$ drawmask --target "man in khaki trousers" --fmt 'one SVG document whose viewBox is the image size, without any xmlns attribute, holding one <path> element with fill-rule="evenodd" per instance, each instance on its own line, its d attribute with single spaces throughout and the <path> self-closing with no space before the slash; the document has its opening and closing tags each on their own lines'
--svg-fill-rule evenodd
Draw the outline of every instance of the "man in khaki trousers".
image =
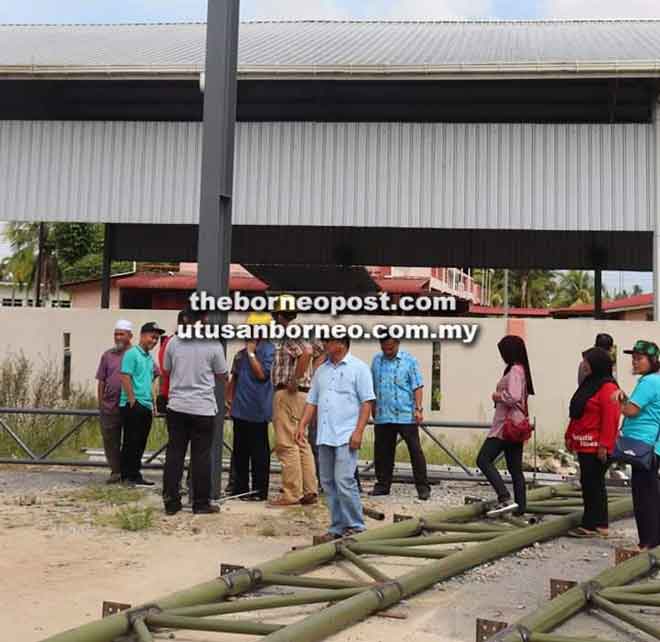
<svg viewBox="0 0 660 642">
<path fill-rule="evenodd" d="M 309 442 L 300 443 L 296 442 L 296 431 L 306 403 L 306 397 L 310 387 L 314 362 L 323 357 L 323 348 L 320 343 L 311 344 L 299 339 L 286 338 L 277 342 L 271 374 L 274 389 L 273 404 L 273 421 L 276 442 L 275 451 L 282 467 L 282 491 L 279 497 L 269 503 L 269 507 L 283 507 L 302 504 L 307 505 L 318 503 L 318 485 L 314 457 Z M 295 300 L 292 296 L 283 295 L 279 300 L 273 312 L 275 322 L 286 327 L 296 317 Z"/>
</svg>

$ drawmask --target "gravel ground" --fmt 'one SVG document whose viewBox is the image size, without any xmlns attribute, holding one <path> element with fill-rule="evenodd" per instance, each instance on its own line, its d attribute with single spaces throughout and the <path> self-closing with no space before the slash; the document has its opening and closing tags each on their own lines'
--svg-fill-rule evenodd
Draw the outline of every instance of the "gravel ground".
<svg viewBox="0 0 660 642">
<path fill-rule="evenodd" d="M 45 614 L 38 626 L 0 615 L 0 628 L 23 642 L 35 642 L 50 634 L 94 617 L 100 595 L 134 603 L 155 597 L 144 573 L 155 565 L 166 564 L 159 595 L 209 578 L 214 572 L 200 562 L 210 549 L 214 560 L 251 565 L 280 555 L 292 546 L 309 543 L 310 535 L 324 531 L 328 520 L 325 506 L 274 511 L 254 502 L 228 501 L 219 516 L 194 516 L 185 511 L 169 519 L 160 510 L 159 486 L 144 492 L 139 504 L 154 507 L 154 525 L 146 531 L 128 532 L 109 525 L 104 519 L 117 509 L 85 496 L 90 489 L 102 489 L 107 473 L 103 470 L 0 466 L 0 536 L 0 567 L 5 575 L 21 570 L 22 588 L 3 597 L 7 606 L 6 615 L 27 603 L 38 604 L 69 596 L 56 613 Z M 635 528 L 631 519 L 614 523 L 610 540 L 586 541 L 563 538 L 535 546 L 447 581 L 395 608 L 396 618 L 375 617 L 332 638 L 333 642 L 363 641 L 390 642 L 472 642 L 477 617 L 512 622 L 535 610 L 549 598 L 549 579 L 587 580 L 612 564 L 614 547 L 635 545 Z M 365 505 L 386 513 L 386 522 L 368 521 L 369 529 L 392 521 L 394 513 L 415 515 L 464 504 L 464 496 L 493 497 L 490 487 L 477 483 L 446 482 L 433 487 L 430 501 L 418 501 L 414 485 L 395 484 L 389 497 L 363 497 Z M 564 635 L 583 633 L 618 642 L 633 639 L 621 631 L 612 631 L 603 620 L 583 615 L 558 630 Z M 387 558 L 377 562 L 384 571 L 394 577 L 427 562 Z M 319 569 L 320 576 L 354 577 L 356 570 L 346 563 Z M 210 640 L 195 634 L 177 635 L 178 640 Z M 161 472 L 149 472 L 145 475 L 159 484 Z M 273 476 L 273 493 L 280 479 Z M 221 636 L 212 640 L 232 640 Z"/>
</svg>

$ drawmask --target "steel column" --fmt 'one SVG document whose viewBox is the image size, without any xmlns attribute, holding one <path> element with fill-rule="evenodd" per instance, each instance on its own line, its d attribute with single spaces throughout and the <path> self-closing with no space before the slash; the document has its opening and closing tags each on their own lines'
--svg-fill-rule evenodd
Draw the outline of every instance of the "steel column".
<svg viewBox="0 0 660 642">
<path fill-rule="evenodd" d="M 104 233 L 103 254 L 101 280 L 101 308 L 106 309 L 110 308 L 111 280 L 112 248 L 113 238 L 112 239 L 113 225 L 108 223 L 104 227 Z"/>
<path fill-rule="evenodd" d="M 232 202 L 237 82 L 236 78 L 239 20 L 239 0 L 208 0 L 204 105 L 204 112 L 198 244 L 198 290 L 207 292 L 215 297 L 228 294 L 229 269 L 231 258 Z M 224 385 L 216 385 L 216 396 L 218 407 L 212 450 L 212 497 L 216 499 L 221 496 L 222 452 L 224 437 Z M 210 314 L 211 320 L 224 323 L 226 314 Z"/>
</svg>

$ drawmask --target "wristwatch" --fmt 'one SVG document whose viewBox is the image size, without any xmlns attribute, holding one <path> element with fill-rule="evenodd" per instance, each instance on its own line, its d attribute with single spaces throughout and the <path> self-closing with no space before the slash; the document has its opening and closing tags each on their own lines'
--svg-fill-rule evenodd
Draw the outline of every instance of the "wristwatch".
<svg viewBox="0 0 660 642">
<path fill-rule="evenodd" d="M 247 353 L 249 358 L 256 358 L 256 353 L 254 352 L 249 352 Z"/>
<path fill-rule="evenodd" d="M 423 412 L 423 407 L 421 406 L 417 406 L 415 409 L 415 411 L 419 412 Z"/>
</svg>

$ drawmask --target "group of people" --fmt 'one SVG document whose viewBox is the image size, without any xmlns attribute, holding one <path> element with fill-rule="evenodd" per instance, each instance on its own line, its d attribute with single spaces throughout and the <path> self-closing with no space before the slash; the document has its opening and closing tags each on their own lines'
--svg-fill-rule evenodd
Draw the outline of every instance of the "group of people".
<svg viewBox="0 0 660 642">
<path fill-rule="evenodd" d="M 211 454 L 215 422 L 218 411 L 215 392 L 216 383 L 226 381 L 227 367 L 223 346 L 216 342 L 184 340 L 175 335 L 165 336 L 165 330 L 153 321 L 141 326 L 138 343 L 132 346 L 133 328 L 129 321 L 119 320 L 114 328 L 114 346 L 102 354 L 97 372 L 100 421 L 106 458 L 111 470 L 108 482 L 151 487 L 155 483 L 144 478 L 141 468 L 154 414 L 166 413 L 168 440 L 163 478 L 163 498 L 167 514 L 176 514 L 182 508 L 180 488 L 186 453 L 190 445 L 194 513 L 213 513 L 219 510 L 211 501 Z M 204 317 L 198 312 L 187 310 L 178 315 L 178 324 L 194 324 Z M 153 353 L 160 340 L 157 361 L 153 357 Z"/>
<path fill-rule="evenodd" d="M 99 407 L 105 453 L 112 472 L 107 482 L 149 486 L 154 484 L 142 476 L 141 467 L 154 413 L 165 414 L 169 438 L 163 477 L 163 501 L 168 515 L 181 511 L 181 483 L 188 446 L 194 513 L 216 512 L 218 507 L 211 503 L 211 454 L 215 421 L 217 414 L 216 385 L 225 384 L 225 414 L 233 422 L 233 443 L 229 494 L 248 501 L 268 501 L 270 470 L 269 422 L 274 426 L 275 452 L 282 466 L 281 492 L 267 503 L 272 508 L 316 504 L 322 491 L 332 511 L 332 525 L 328 532 L 337 537 L 364 529 L 357 458 L 367 422 L 375 422 L 375 467 L 377 482 L 370 494 L 377 496 L 390 494 L 396 449 L 399 437 L 405 441 L 410 454 L 418 497 L 425 501 L 431 496 L 426 463 L 419 436 L 419 426 L 423 421 L 423 380 L 417 360 L 401 348 L 398 340 L 389 336 L 381 341 L 381 348 L 370 367 L 350 354 L 350 341 L 341 339 L 321 342 L 289 338 L 275 342 L 265 339 L 247 341 L 228 369 L 221 343 L 168 336 L 154 321 L 141 326 L 138 344 L 132 346 L 132 323 L 121 319 L 114 327 L 114 346 L 102 354 L 97 374 Z M 276 323 L 287 327 L 297 316 L 290 301 L 281 300 L 273 313 L 250 313 L 246 323 L 253 325 Z M 178 314 L 178 326 L 207 320 L 202 313 L 188 309 Z"/>
<path fill-rule="evenodd" d="M 569 420 L 565 435 L 566 448 L 578 456 L 584 510 L 581 525 L 570 533 L 575 537 L 608 537 L 608 502 L 606 475 L 610 465 L 630 465 L 632 496 L 640 550 L 647 550 L 660 545 L 660 488 L 658 478 L 660 447 L 660 349 L 653 341 L 637 340 L 632 348 L 623 352 L 632 356 L 632 373 L 640 377 L 630 397 L 619 387 L 614 371 L 616 361 L 613 337 L 604 333 L 597 336 L 594 346 L 584 351 L 578 370 L 578 386 L 570 401 Z M 492 427 L 478 455 L 478 465 L 496 492 L 499 504 L 495 509 L 523 514 L 526 506 L 526 490 L 522 464 L 524 440 L 510 440 L 505 435 L 507 423 L 519 424 L 528 420 L 527 400 L 535 392 L 525 342 L 518 336 L 506 336 L 497 344 L 506 368 L 492 396 L 495 408 Z M 504 452 L 514 491 L 513 500 L 495 464 L 496 458 Z"/>
<path fill-rule="evenodd" d="M 419 499 L 427 500 L 431 493 L 418 429 L 423 420 L 423 381 L 417 361 L 392 336 L 384 337 L 370 367 L 351 354 L 349 339 L 331 339 L 322 343 L 289 338 L 275 342 L 265 339 L 247 341 L 228 368 L 221 343 L 169 336 L 153 321 L 141 326 L 138 343 L 132 346 L 132 323 L 121 319 L 114 328 L 114 346 L 102 354 L 97 373 L 100 416 L 105 452 L 111 471 L 109 482 L 151 486 L 140 471 L 154 412 L 165 413 L 169 438 L 163 477 L 163 500 L 167 515 L 181 511 L 181 484 L 186 454 L 190 447 L 193 512 L 210 514 L 219 508 L 211 502 L 211 455 L 217 411 L 216 386 L 225 384 L 225 414 L 234 422 L 231 493 L 247 500 L 268 501 L 270 463 L 269 422 L 274 426 L 276 454 L 282 466 L 281 492 L 267 504 L 273 508 L 317 504 L 321 488 L 330 510 L 331 524 L 324 537 L 327 541 L 365 530 L 356 462 L 367 424 L 373 419 L 376 483 L 370 495 L 388 495 L 392 482 L 396 446 L 400 437 L 408 446 Z M 602 537 L 608 534 L 608 502 L 605 478 L 609 466 L 616 461 L 632 465 L 631 483 L 640 550 L 660 546 L 660 489 L 658 478 L 660 447 L 660 350 L 654 342 L 638 340 L 631 350 L 633 373 L 640 377 L 630 397 L 621 390 L 614 374 L 615 358 L 612 336 L 599 333 L 594 346 L 583 352 L 578 371 L 578 385 L 570 403 L 565 445 L 578 456 L 584 508 L 582 524 L 571 533 L 577 537 Z M 525 343 L 519 336 L 507 335 L 497 345 L 506 367 L 492 395 L 495 415 L 476 462 L 497 493 L 496 511 L 525 513 L 526 488 L 523 470 L 523 447 L 533 428 L 529 426 L 528 399 L 535 392 Z M 251 312 L 246 322 L 253 325 L 276 323 L 287 327 L 297 316 L 291 304 L 281 301 L 272 314 Z M 178 315 L 179 326 L 206 321 L 205 314 L 188 309 Z M 512 482 L 513 499 L 495 463 L 503 453 Z M 160 340 L 158 358 L 151 356 Z"/>
</svg>

